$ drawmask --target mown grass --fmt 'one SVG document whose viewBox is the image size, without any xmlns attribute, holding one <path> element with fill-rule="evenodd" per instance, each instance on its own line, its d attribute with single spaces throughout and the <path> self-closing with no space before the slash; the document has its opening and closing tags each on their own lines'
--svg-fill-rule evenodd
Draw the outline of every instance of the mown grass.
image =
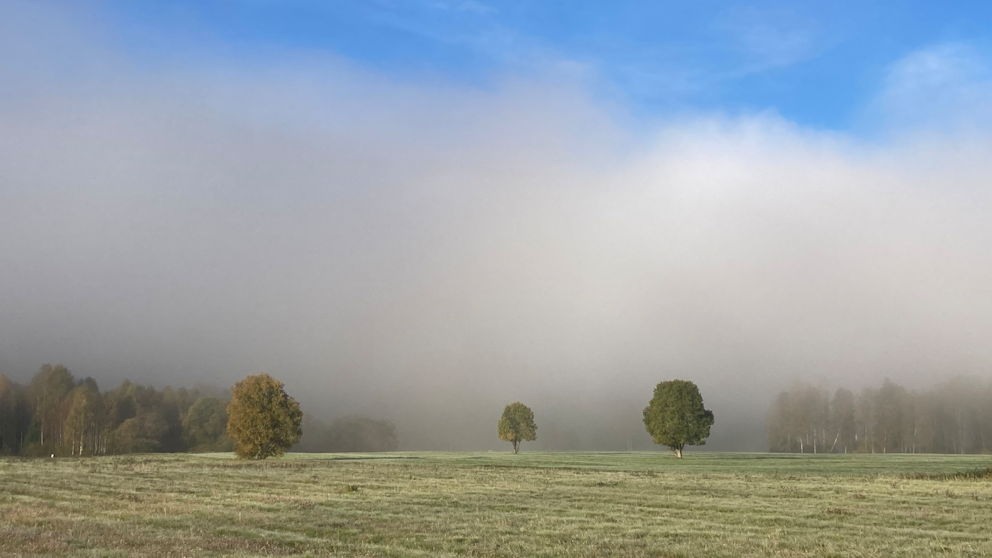
<svg viewBox="0 0 992 558">
<path fill-rule="evenodd" d="M 810 456 L 760 454 L 692 454 L 680 461 L 660 453 L 557 453 L 493 454 L 398 453 L 381 455 L 291 455 L 279 461 L 241 462 L 224 455 L 153 455 L 51 460 L 0 459 L 0 553 L 7 555 L 155 556 L 286 555 L 362 556 L 992 556 L 992 480 L 968 473 L 990 466 L 990 456 Z"/>
</svg>

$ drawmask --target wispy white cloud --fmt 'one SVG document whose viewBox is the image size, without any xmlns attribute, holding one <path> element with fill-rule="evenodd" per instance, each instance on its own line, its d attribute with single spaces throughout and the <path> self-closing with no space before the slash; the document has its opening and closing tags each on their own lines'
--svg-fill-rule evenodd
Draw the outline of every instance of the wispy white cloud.
<svg viewBox="0 0 992 558">
<path fill-rule="evenodd" d="M 537 38 L 507 26 L 491 16 L 498 14 L 498 10 L 480 2 L 472 0 L 442 1 L 431 1 L 396 4 L 382 2 L 367 9 L 368 17 L 375 22 L 441 43 L 467 47 L 496 61 L 509 64 L 512 68 L 530 64 L 537 60 L 546 60 L 552 49 Z"/>
<path fill-rule="evenodd" d="M 835 43 L 814 20 L 792 10 L 762 10 L 755 8 L 734 8 L 714 14 L 695 37 L 682 43 L 666 43 L 663 37 L 655 44 L 647 45 L 615 41 L 624 46 L 602 60 L 599 69 L 604 78 L 617 80 L 625 94 L 635 98 L 645 98 L 678 107 L 690 104 L 697 99 L 719 97 L 737 85 L 742 78 L 804 63 L 832 47 Z"/>
<path fill-rule="evenodd" d="M 992 70 L 989 64 L 990 56 L 973 46 L 963 43 L 950 43 L 929 46 L 910 53 L 890 65 L 884 77 L 882 90 L 866 109 L 865 118 L 870 121 L 879 121 L 886 130 L 900 131 L 922 128 L 929 129 L 957 130 L 971 128 L 987 128 L 992 122 Z"/>
<path fill-rule="evenodd" d="M 715 31 L 724 38 L 736 61 L 735 66 L 719 72 L 726 78 L 735 77 L 793 65 L 808 59 L 823 47 L 823 33 L 813 21 L 790 11 L 770 11 L 749 7 L 731 9 L 720 14 L 715 23 Z"/>
</svg>

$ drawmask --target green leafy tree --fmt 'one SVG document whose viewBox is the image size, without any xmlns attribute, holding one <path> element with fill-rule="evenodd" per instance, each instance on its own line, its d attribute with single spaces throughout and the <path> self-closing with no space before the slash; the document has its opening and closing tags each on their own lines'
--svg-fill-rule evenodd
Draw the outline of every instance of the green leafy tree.
<svg viewBox="0 0 992 558">
<path fill-rule="evenodd" d="M 654 443 L 668 446 L 680 459 L 685 445 L 703 445 L 710 432 L 710 428 L 714 422 L 714 414 L 704 408 L 702 398 L 697 386 L 693 382 L 681 380 L 673 380 L 659 383 L 654 390 L 654 395 L 649 404 L 643 411 L 643 418 L 646 429 L 653 439 Z"/>
<path fill-rule="evenodd" d="M 35 408 L 36 417 L 40 425 L 40 442 L 42 446 L 48 445 L 53 446 L 63 444 L 63 434 L 62 430 L 66 397 L 76 384 L 73 376 L 64 365 L 53 366 L 45 364 L 31 380 L 30 387 L 31 394 Z"/>
<path fill-rule="evenodd" d="M 155 452 L 161 450 L 163 438 L 169 430 L 169 425 L 157 408 L 125 420 L 115 431 L 115 444 L 118 451 L 134 452 L 139 453 Z"/>
<path fill-rule="evenodd" d="M 0 374 L 0 454 L 17 454 L 26 440 L 33 412 L 28 403 L 28 398 L 24 387 L 10 380 L 7 376 Z"/>
<path fill-rule="evenodd" d="M 82 455 L 84 450 L 96 453 L 100 428 L 99 421 L 103 414 L 102 401 L 101 395 L 94 382 L 83 382 L 67 396 L 68 410 L 63 426 L 64 436 L 69 444 L 71 455 Z"/>
<path fill-rule="evenodd" d="M 537 425 L 535 424 L 533 411 L 525 405 L 519 402 L 515 402 L 506 406 L 503 413 L 498 422 L 498 434 L 500 439 L 511 442 L 514 455 L 519 452 L 520 444 L 524 441 L 531 441 L 536 440 Z"/>
<path fill-rule="evenodd" d="M 190 406 L 182 420 L 183 438 L 189 450 L 194 452 L 215 451 L 231 451 L 233 444 L 226 434 L 227 416 L 224 402 L 214 397 L 200 397 Z"/>
<path fill-rule="evenodd" d="M 283 384 L 265 373 L 247 377 L 232 387 L 232 399 L 227 408 L 228 419 L 227 426 L 227 434 L 235 442 L 235 452 L 239 457 L 249 459 L 263 459 L 274 456 L 280 456 L 300 439 L 302 432 L 301 426 L 302 414 L 299 404 L 285 393 Z"/>
<path fill-rule="evenodd" d="M 115 450 L 119 452 L 124 452 L 131 453 L 139 439 L 140 433 L 140 419 L 133 417 L 125 420 L 114 430 L 113 435 Z"/>
</svg>

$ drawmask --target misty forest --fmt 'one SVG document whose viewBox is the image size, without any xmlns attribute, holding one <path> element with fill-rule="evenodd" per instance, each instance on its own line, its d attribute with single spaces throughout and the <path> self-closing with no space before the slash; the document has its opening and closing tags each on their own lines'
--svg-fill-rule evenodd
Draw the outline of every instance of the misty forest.
<svg viewBox="0 0 992 558">
<path fill-rule="evenodd" d="M 767 426 L 770 450 L 778 452 L 827 453 L 837 452 L 898 453 L 992 453 L 992 382 L 969 377 L 958 377 L 935 386 L 928 390 L 909 390 L 886 378 L 879 387 L 866 388 L 856 393 L 842 387 L 832 393 L 806 384 L 797 384 L 780 393 L 770 409 Z"/>
<path fill-rule="evenodd" d="M 229 391 L 214 387 L 156 389 L 126 381 L 114 389 L 101 392 L 94 378 L 76 379 L 64 365 L 44 365 L 25 386 L 0 373 L 0 455 L 98 455 L 151 452 L 230 452 L 234 445 L 226 434 Z M 832 393 L 808 384 L 795 384 L 775 398 L 768 411 L 766 429 L 770 451 L 809 453 L 992 453 L 992 382 L 960 376 L 923 391 L 909 390 L 886 378 L 880 386 L 857 392 L 841 387 Z M 305 414 L 302 439 L 293 447 L 296 452 L 388 452 L 401 448 L 395 424 L 360 415 L 338 417 L 329 424 Z M 499 438 L 512 442 L 516 454 L 518 434 L 504 434 L 504 422 L 511 411 L 509 405 L 499 423 Z M 535 425 L 520 440 L 536 440 Z M 523 406 L 528 413 L 533 426 L 534 412 Z"/>
<path fill-rule="evenodd" d="M 227 436 L 227 405 L 230 399 L 230 391 L 212 387 L 158 389 L 125 381 L 116 388 L 102 392 L 93 378 L 78 379 L 63 365 L 44 365 L 26 385 L 19 385 L 0 373 L 0 455 L 48 456 L 99 455 L 156 452 L 230 452 L 235 446 Z M 296 451 L 313 452 L 348 452 L 393 451 L 399 448 L 393 423 L 361 416 L 345 416 L 326 425 L 315 419 L 305 423 L 306 436 L 296 445 Z"/>
</svg>

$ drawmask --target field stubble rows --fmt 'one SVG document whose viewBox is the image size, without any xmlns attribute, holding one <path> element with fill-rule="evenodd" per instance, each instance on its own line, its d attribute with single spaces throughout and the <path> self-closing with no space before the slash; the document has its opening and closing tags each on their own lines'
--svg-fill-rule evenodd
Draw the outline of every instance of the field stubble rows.
<svg viewBox="0 0 992 558">
<path fill-rule="evenodd" d="M 658 453 L 610 454 L 456 454 L 418 453 L 378 455 L 292 455 L 279 461 L 241 462 L 224 456 L 154 455 L 52 460 L 0 459 L 0 553 L 7 555 L 175 556 L 239 555 L 408 556 L 937 556 L 992 556 L 992 482 L 986 479 L 909 479 L 905 473 L 950 473 L 990 466 L 989 456 L 803 456 L 756 454 L 694 454 L 680 461 Z"/>
</svg>

